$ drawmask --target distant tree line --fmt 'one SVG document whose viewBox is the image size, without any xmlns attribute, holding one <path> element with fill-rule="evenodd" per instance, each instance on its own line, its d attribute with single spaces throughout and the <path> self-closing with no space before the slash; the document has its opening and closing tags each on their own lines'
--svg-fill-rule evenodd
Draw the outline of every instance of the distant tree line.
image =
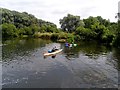
<svg viewBox="0 0 120 90">
<path fill-rule="evenodd" d="M 89 41 L 92 40 L 96 40 L 101 43 L 104 43 L 108 45 L 119 45 L 120 47 L 120 36 L 119 38 L 120 26 L 116 21 L 116 23 L 114 22 L 110 22 L 110 20 L 103 19 L 101 16 L 93 17 L 91 16 L 86 19 L 81 20 L 80 17 L 81 16 L 76 16 L 69 14 L 68 15 L 64 17 L 61 19 L 60 20 L 61 27 L 64 32 L 66 32 L 73 33 L 76 37 L 75 36 L 76 40 L 82 40 L 80 39 Z"/>
<path fill-rule="evenodd" d="M 34 34 L 36 32 L 56 32 L 58 31 L 57 26 L 53 23 L 39 19 L 38 19 L 34 16 L 30 14 L 29 14 L 26 12 L 21 13 L 16 11 L 11 11 L 7 9 L 0 8 L 1 10 L 0 9 L 0 14 L 2 14 L 2 34 L 3 38 L 10 37 L 16 37 L 24 35 L 28 35 L 30 36 Z"/>
<path fill-rule="evenodd" d="M 11 11 L 7 9 L 1 8 L 0 13 L 1 15 L 2 13 L 2 24 L 0 24 L 0 25 L 2 28 L 2 36 L 3 38 L 14 37 L 21 37 L 25 35 L 29 36 L 33 36 L 37 33 L 59 33 L 62 32 L 74 34 L 72 36 L 72 41 L 73 39 L 77 41 L 80 40 L 95 40 L 101 43 L 104 43 L 109 45 L 120 46 L 120 21 L 116 22 L 110 22 L 110 20 L 108 20 L 104 19 L 100 16 L 95 17 L 91 16 L 86 19 L 81 19 L 80 16 L 77 16 L 69 14 L 61 19 L 60 18 L 59 22 L 61 26 L 61 27 L 59 30 L 55 24 L 50 22 L 39 19 L 38 19 L 34 16 L 31 14 L 26 13 L 28 12 L 22 12 L 22 13 L 15 11 Z M 54 35 L 55 38 L 55 34 Z"/>
</svg>

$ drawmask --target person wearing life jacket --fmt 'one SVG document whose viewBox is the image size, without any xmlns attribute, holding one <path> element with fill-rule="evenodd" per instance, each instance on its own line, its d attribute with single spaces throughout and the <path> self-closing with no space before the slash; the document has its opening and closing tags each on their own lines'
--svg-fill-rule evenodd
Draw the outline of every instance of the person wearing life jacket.
<svg viewBox="0 0 120 90">
<path fill-rule="evenodd" d="M 54 52 L 59 49 L 56 48 L 56 45 L 52 50 L 52 52 Z"/>
</svg>

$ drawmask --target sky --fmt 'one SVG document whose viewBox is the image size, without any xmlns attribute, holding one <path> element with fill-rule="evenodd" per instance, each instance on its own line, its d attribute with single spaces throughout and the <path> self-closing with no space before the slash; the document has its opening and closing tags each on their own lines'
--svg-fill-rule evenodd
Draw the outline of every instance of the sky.
<svg viewBox="0 0 120 90">
<path fill-rule="evenodd" d="M 10 10 L 15 10 L 21 12 L 29 12 L 27 13 L 32 14 L 36 17 L 40 19 L 41 19 L 55 23 L 58 27 L 60 27 L 59 23 L 59 19 L 61 19 L 68 14 L 77 15 L 81 17 L 81 19 L 86 18 L 88 18 L 90 16 L 101 16 L 105 19 L 110 19 L 111 22 L 115 22 L 118 20 L 114 18 L 116 17 L 115 16 L 118 11 L 118 3 L 120 0 L 0 0 L 0 7 L 2 8 L 6 8 Z"/>
</svg>

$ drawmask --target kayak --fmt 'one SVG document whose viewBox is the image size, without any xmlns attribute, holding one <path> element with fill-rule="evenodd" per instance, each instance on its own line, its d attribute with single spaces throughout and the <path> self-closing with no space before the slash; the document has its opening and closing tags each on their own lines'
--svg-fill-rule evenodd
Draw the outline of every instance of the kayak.
<svg viewBox="0 0 120 90">
<path fill-rule="evenodd" d="M 56 52 L 47 53 L 49 52 L 45 53 L 44 52 L 44 56 L 49 56 L 54 55 L 61 52 L 63 49 L 59 49 L 59 50 L 54 51 Z"/>
</svg>

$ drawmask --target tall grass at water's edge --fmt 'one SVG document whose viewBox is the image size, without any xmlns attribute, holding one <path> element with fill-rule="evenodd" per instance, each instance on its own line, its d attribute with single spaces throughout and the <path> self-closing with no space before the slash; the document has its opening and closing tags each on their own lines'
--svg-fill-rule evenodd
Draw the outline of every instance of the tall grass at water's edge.
<svg viewBox="0 0 120 90">
<path fill-rule="evenodd" d="M 37 34 L 36 32 L 33 36 L 36 38 L 50 39 L 53 40 L 58 40 L 64 42 L 62 41 L 66 42 L 65 41 L 72 38 L 73 40 L 74 35 L 70 33 L 61 32 L 59 33 L 43 33 L 38 32 Z"/>
</svg>

